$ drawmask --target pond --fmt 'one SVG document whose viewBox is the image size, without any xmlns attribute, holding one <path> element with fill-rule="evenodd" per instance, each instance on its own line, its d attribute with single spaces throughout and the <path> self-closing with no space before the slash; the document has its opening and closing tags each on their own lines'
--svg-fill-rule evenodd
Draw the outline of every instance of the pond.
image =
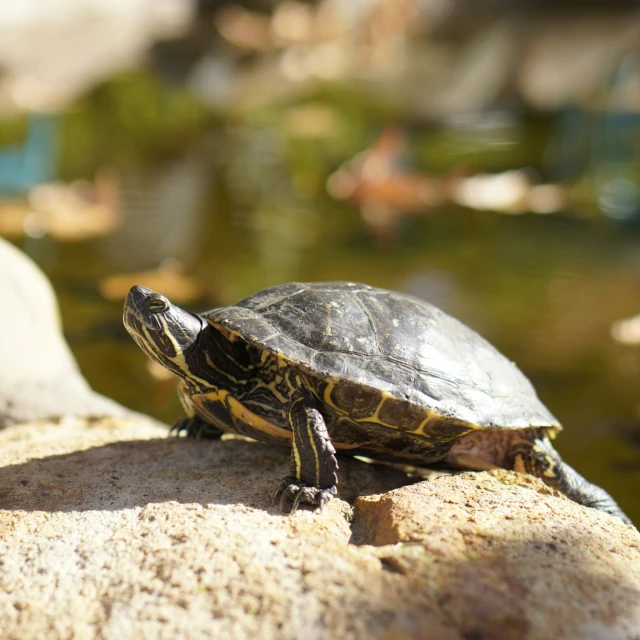
<svg viewBox="0 0 640 640">
<path fill-rule="evenodd" d="M 193 311 L 231 303 L 266 286 L 289 281 L 351 280 L 410 293 L 432 302 L 477 330 L 529 375 L 543 401 L 565 426 L 556 446 L 564 458 L 590 480 L 609 490 L 632 519 L 640 523 L 640 347 L 616 338 L 616 323 L 640 313 L 640 238 L 633 229 L 594 216 L 587 205 L 548 215 L 510 215 L 464 208 L 448 199 L 408 213 L 380 195 L 335 199 L 326 186 L 332 175 L 359 153 L 377 143 L 392 123 L 399 126 L 403 149 L 388 162 L 399 176 L 447 176 L 463 165 L 468 175 L 541 165 L 549 121 L 525 117 L 498 126 L 489 134 L 410 121 L 345 89 L 226 118 L 212 116 L 178 91 L 168 94 L 141 72 L 109 82 L 66 113 L 60 123 L 62 177 L 91 176 L 94 169 L 107 165 L 116 170 L 119 224 L 106 236 L 68 242 L 37 233 L 15 241 L 48 273 L 59 296 L 66 335 L 85 376 L 96 390 L 132 408 L 171 423 L 181 412 L 173 381 L 152 368 L 121 325 L 122 302 L 128 286 L 137 282 L 135 274 L 150 272 L 167 294 Z M 411 191 L 413 178 L 400 184 Z M 380 210 L 387 217 L 380 227 Z"/>
</svg>

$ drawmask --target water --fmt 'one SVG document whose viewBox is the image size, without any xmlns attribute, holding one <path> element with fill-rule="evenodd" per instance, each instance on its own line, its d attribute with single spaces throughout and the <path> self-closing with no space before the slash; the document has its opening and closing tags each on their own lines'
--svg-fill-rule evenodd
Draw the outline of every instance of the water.
<svg viewBox="0 0 640 640">
<path fill-rule="evenodd" d="M 385 121 L 376 115 L 357 123 L 351 110 L 334 108 L 326 136 L 292 133 L 291 108 L 282 110 L 241 124 L 187 118 L 189 132 L 172 133 L 171 149 L 156 154 L 159 143 L 145 130 L 144 154 L 125 144 L 124 125 L 112 134 L 119 143 L 108 146 L 104 157 L 119 169 L 124 217 L 120 227 L 108 237 L 74 243 L 57 242 L 49 237 L 28 239 L 18 242 L 47 272 L 59 296 L 66 333 L 83 372 L 95 390 L 169 423 L 182 413 L 172 381 L 153 378 L 147 360 L 126 333 L 121 323 L 122 301 L 106 301 L 98 292 L 102 277 L 154 268 L 170 257 L 201 283 L 200 295 L 183 305 L 195 311 L 227 304 L 267 286 L 288 281 L 351 280 L 410 293 L 425 298 L 470 325 L 497 346 L 530 377 L 544 402 L 566 427 L 556 443 L 562 456 L 588 478 L 610 491 L 630 516 L 640 523 L 640 421 L 640 347 L 616 343 L 610 332 L 614 321 L 640 313 L 640 238 L 629 228 L 570 214 L 509 216 L 442 205 L 422 214 L 395 220 L 391 232 L 381 237 L 366 226 L 357 204 L 332 200 L 325 187 L 326 179 L 343 162 L 374 141 Z M 443 171 L 455 166 L 461 156 L 459 137 L 447 139 L 419 128 L 410 132 L 409 150 L 404 160 L 410 166 Z M 94 105 L 68 118 L 64 168 L 73 175 L 82 170 L 92 147 L 78 133 L 93 118 L 113 123 L 110 114 Z M 527 124 L 512 144 L 492 144 L 483 156 L 486 169 L 505 169 L 505 158 L 539 160 L 541 151 Z M 465 156 L 478 163 L 477 145 Z M 161 121 L 155 135 L 162 137 Z"/>
</svg>

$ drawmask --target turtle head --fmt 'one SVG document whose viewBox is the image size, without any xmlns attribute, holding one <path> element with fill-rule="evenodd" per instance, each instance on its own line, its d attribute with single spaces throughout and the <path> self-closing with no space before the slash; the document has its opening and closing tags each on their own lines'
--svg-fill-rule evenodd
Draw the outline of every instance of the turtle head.
<svg viewBox="0 0 640 640">
<path fill-rule="evenodd" d="M 188 370 L 184 365 L 195 349 L 199 336 L 207 324 L 203 319 L 172 304 L 166 297 L 143 286 L 133 286 L 130 290 L 124 305 L 123 321 L 127 330 L 141 349 L 153 360 L 179 375 L 184 375 Z"/>
</svg>

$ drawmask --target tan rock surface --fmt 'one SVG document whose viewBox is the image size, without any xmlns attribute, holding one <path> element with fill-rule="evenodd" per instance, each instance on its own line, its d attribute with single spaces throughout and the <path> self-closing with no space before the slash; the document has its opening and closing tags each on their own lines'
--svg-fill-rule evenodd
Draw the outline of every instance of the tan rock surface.
<svg viewBox="0 0 640 640">
<path fill-rule="evenodd" d="M 481 639 L 492 638 L 634 638 L 640 628 L 640 534 L 610 517 L 568 502 L 537 481 L 505 472 L 461 474 L 398 488 L 408 479 L 394 470 L 341 458 L 341 493 L 356 499 L 355 510 L 344 500 L 333 500 L 322 515 L 303 510 L 288 518 L 269 505 L 269 494 L 288 466 L 288 451 L 236 439 L 208 442 L 165 438 L 166 431 L 143 422 L 66 420 L 59 424 L 14 425 L 0 433 L 0 616 L 3 639 L 58 638 L 305 638 Z"/>
<path fill-rule="evenodd" d="M 442 477 L 381 495 L 358 498 L 356 503 L 353 541 L 379 545 L 377 556 L 393 570 L 409 577 L 419 589 L 423 584 L 436 593 L 439 606 L 465 637 L 494 638 L 585 638 L 603 640 L 611 638 L 637 638 L 640 631 L 640 534 L 632 527 L 623 526 L 615 519 L 573 503 L 534 478 L 501 470 Z"/>
</svg>

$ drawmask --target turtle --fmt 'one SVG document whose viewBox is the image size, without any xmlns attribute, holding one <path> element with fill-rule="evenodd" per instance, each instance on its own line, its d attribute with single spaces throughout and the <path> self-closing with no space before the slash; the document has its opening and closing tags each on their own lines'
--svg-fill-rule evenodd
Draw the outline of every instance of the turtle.
<svg viewBox="0 0 640 640">
<path fill-rule="evenodd" d="M 228 432 L 289 447 L 291 451 L 290 473 L 277 483 L 273 497 L 283 511 L 294 512 L 301 504 L 321 509 L 337 492 L 337 452 L 416 467 L 485 470 L 500 468 L 531 474 L 576 502 L 615 516 L 627 524 L 630 520 L 606 491 L 586 480 L 562 460 L 550 442 L 563 427 L 539 399 L 532 384 L 515 365 L 475 331 L 433 305 L 414 296 L 352 282 L 294 282 L 266 288 L 230 306 L 194 314 L 171 303 L 166 297 L 143 286 L 132 286 L 125 303 L 123 318 L 126 329 L 145 354 L 179 377 L 178 393 L 186 414 L 175 423 L 173 430 L 191 437 L 216 439 Z"/>
</svg>

